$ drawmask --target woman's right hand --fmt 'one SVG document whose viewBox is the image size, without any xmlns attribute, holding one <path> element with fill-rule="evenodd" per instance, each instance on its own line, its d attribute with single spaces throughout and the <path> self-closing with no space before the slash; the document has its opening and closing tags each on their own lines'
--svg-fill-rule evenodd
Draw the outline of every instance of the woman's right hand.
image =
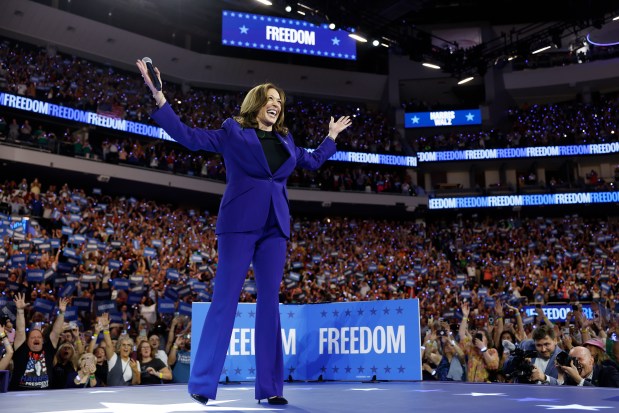
<svg viewBox="0 0 619 413">
<path fill-rule="evenodd" d="M 146 64 L 142 60 L 138 59 L 136 62 L 136 64 L 141 73 L 146 85 L 148 86 L 151 92 L 154 97 L 156 94 L 161 92 L 156 89 L 150 76 Z M 158 68 L 154 67 L 155 74 L 156 74 L 161 84 L 161 76 Z"/>
</svg>

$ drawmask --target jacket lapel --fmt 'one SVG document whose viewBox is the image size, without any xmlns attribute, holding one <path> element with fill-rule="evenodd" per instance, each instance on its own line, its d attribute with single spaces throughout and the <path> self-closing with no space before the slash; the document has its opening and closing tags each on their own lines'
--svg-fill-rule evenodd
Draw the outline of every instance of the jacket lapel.
<svg viewBox="0 0 619 413">
<path fill-rule="evenodd" d="M 277 173 L 284 170 L 284 166 L 289 162 L 293 162 L 293 170 L 296 163 L 296 159 L 293 151 L 293 147 L 292 140 L 288 139 L 287 136 L 282 136 L 276 132 L 275 134 L 280 141 L 282 145 L 285 149 L 288 152 L 289 156 L 279 168 L 276 172 Z"/>
<path fill-rule="evenodd" d="M 265 154 L 261 144 L 254 130 L 250 128 L 244 128 L 242 131 L 242 135 L 248 148 L 251 153 L 256 159 L 258 163 L 269 175 L 271 174 Z"/>
</svg>

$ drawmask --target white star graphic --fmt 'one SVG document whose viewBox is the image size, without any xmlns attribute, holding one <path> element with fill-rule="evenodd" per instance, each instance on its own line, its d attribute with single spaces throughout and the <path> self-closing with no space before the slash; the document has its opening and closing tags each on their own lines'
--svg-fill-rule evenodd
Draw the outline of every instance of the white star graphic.
<svg viewBox="0 0 619 413">
<path fill-rule="evenodd" d="M 194 402 L 187 403 L 167 404 L 148 404 L 126 403 L 101 403 L 105 408 L 56 411 L 38 412 L 41 413 L 132 413 L 146 411 L 150 413 L 164 413 L 202 411 L 242 411 L 267 410 L 277 411 L 282 409 L 275 409 L 264 406 L 254 408 L 233 406 L 229 407 L 223 407 L 218 405 L 239 401 L 237 400 L 224 400 L 220 401 L 209 401 L 209 405 L 205 406 Z"/>
<path fill-rule="evenodd" d="M 418 124 L 420 119 L 419 117 L 415 116 L 412 118 L 412 122 L 415 124 Z"/>
<path fill-rule="evenodd" d="M 250 30 L 244 25 L 240 27 L 241 34 L 248 34 L 248 30 Z"/>
<path fill-rule="evenodd" d="M 474 119 L 474 115 L 469 112 L 466 116 L 467 121 L 473 121 Z"/>
<path fill-rule="evenodd" d="M 336 37 L 332 38 L 331 40 L 333 44 L 334 45 L 335 45 L 339 46 L 340 42 L 340 39 Z"/>
<path fill-rule="evenodd" d="M 458 395 L 469 395 L 474 397 L 489 396 L 506 396 L 506 394 L 504 393 L 481 393 L 471 392 L 473 393 L 459 394 L 455 394 Z"/>
<path fill-rule="evenodd" d="M 605 406 L 586 406 L 578 404 L 572 404 L 570 405 L 538 405 L 538 406 L 547 408 L 547 410 L 581 410 L 596 411 L 599 409 L 607 409 L 613 407 Z"/>
<path fill-rule="evenodd" d="M 351 388 L 350 391 L 380 391 L 385 390 L 387 389 L 373 388 Z"/>
</svg>

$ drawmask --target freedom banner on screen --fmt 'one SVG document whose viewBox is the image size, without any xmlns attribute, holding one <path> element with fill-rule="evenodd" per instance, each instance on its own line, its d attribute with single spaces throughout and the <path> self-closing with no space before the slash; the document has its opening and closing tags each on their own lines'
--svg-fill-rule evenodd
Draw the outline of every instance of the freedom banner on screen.
<svg viewBox="0 0 619 413">
<path fill-rule="evenodd" d="M 421 380 L 421 365 L 419 304 L 417 299 L 346 303 L 333 303 L 306 305 L 280 305 L 284 362 L 284 376 L 302 380 L 317 380 L 321 375 L 324 380 L 369 380 L 375 375 L 378 379 L 393 380 Z M 254 336 L 256 305 L 252 303 L 241 303 L 238 308 L 221 379 L 245 381 L 255 380 L 256 374 Z M 192 310 L 192 348 L 197 350 L 202 329 L 210 303 L 194 302 Z M 196 356 L 192 351 L 192 364 Z M 209 331 L 209 327 L 204 325 L 205 331 Z"/>
<path fill-rule="evenodd" d="M 349 37 L 349 33 L 343 30 L 330 30 L 326 24 L 316 25 L 303 21 L 273 16 L 244 13 L 224 10 L 222 14 L 222 45 L 249 48 L 267 51 L 289 53 L 349 60 L 356 60 L 356 41 Z"/>
</svg>

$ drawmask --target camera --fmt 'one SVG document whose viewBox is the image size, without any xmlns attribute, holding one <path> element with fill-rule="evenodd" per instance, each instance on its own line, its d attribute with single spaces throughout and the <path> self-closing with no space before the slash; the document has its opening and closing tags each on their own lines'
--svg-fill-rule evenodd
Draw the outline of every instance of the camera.
<svg viewBox="0 0 619 413">
<path fill-rule="evenodd" d="M 568 352 L 563 351 L 559 353 L 558 353 L 555 359 L 557 365 L 564 366 L 562 367 L 567 367 L 571 366 L 571 363 L 573 363 L 575 368 L 580 371 L 582 367 L 577 359 L 571 356 L 567 353 Z"/>
<path fill-rule="evenodd" d="M 531 383 L 530 378 L 533 372 L 534 366 L 528 359 L 537 357 L 538 353 L 534 350 L 526 351 L 520 348 L 516 348 L 513 352 L 513 356 L 512 361 L 508 369 L 505 373 L 507 378 L 514 378 L 517 383 Z"/>
<path fill-rule="evenodd" d="M 439 329 L 441 330 L 437 330 L 439 331 L 437 332 L 439 336 L 443 336 L 447 335 L 447 331 L 444 329 Z"/>
</svg>

